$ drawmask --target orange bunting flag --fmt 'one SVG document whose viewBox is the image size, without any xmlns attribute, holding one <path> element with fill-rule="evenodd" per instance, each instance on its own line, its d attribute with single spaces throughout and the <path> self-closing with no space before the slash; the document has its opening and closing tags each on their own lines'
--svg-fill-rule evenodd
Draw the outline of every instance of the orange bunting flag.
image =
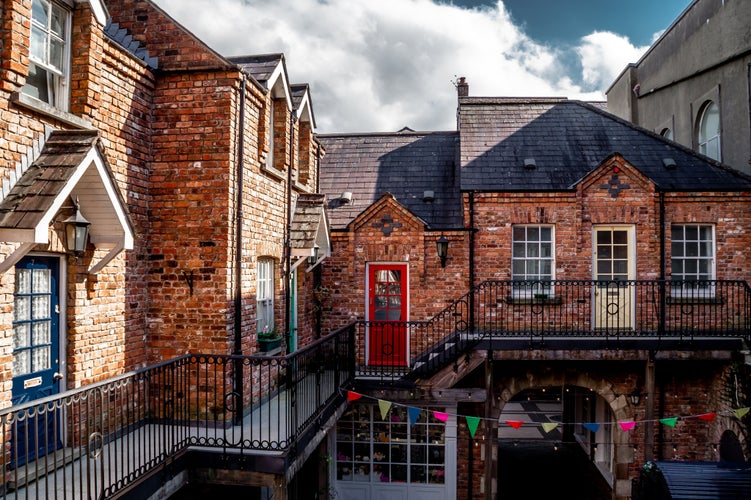
<svg viewBox="0 0 751 500">
<path fill-rule="evenodd" d="M 713 412 L 712 413 L 708 413 L 700 415 L 698 415 L 698 418 L 702 420 L 710 422 L 715 420 L 716 414 L 717 413 Z"/>
<path fill-rule="evenodd" d="M 347 398 L 348 402 L 356 401 L 362 397 L 362 394 L 357 393 L 353 391 L 348 391 L 347 394 Z"/>
<path fill-rule="evenodd" d="M 518 429 L 523 425 L 523 421 L 507 420 L 504 422 L 515 429 Z"/>
<path fill-rule="evenodd" d="M 633 421 L 626 421 L 622 422 L 618 422 L 621 428 L 624 432 L 626 432 L 634 428 L 635 426 L 635 422 Z"/>
<path fill-rule="evenodd" d="M 433 414 L 434 418 L 442 422 L 446 422 L 448 418 L 448 414 L 444 412 L 434 411 Z"/>
<path fill-rule="evenodd" d="M 750 409 L 748 406 L 744 408 L 735 409 L 734 414 L 736 418 L 740 419 L 748 413 Z"/>
<path fill-rule="evenodd" d="M 550 432 L 558 427 L 558 423 L 550 422 L 546 422 L 548 423 L 542 423 L 541 425 L 545 433 L 549 433 Z"/>
</svg>

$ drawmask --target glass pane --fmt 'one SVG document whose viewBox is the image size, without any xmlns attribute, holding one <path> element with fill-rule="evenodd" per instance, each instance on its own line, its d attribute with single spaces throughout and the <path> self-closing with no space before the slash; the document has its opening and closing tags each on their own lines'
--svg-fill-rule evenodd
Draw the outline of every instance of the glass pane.
<svg viewBox="0 0 751 500">
<path fill-rule="evenodd" d="M 46 27 L 48 23 L 49 0 L 33 0 L 32 5 L 32 19 L 36 22 Z"/>
<path fill-rule="evenodd" d="M 401 293 L 401 288 L 400 284 L 396 283 L 397 284 L 390 284 L 388 293 L 392 295 L 400 295 Z"/>
<path fill-rule="evenodd" d="M 32 26 L 30 45 L 30 54 L 31 58 L 36 60 L 41 63 L 47 63 L 46 50 L 46 33 L 36 26 Z"/>
<path fill-rule="evenodd" d="M 693 242 L 686 242 L 685 245 L 685 252 L 686 252 L 685 256 L 687 256 L 694 257 L 699 255 L 699 247 L 698 242 L 697 242 L 691 241 Z"/>
<path fill-rule="evenodd" d="M 683 226 L 672 226 L 671 229 L 671 239 L 676 240 L 682 240 L 683 238 Z"/>
<path fill-rule="evenodd" d="M 621 230 L 617 231 L 613 231 L 613 243 L 623 245 L 627 244 L 628 241 L 627 236 L 627 231 Z"/>
<path fill-rule="evenodd" d="M 552 275 L 552 262 L 550 261 L 541 261 L 541 267 L 540 271 L 541 277 L 550 278 Z"/>
<path fill-rule="evenodd" d="M 534 257 L 539 257 L 539 244 L 537 243 L 528 243 L 527 246 L 527 257 L 536 258 Z"/>
<path fill-rule="evenodd" d="M 445 459 L 444 458 L 445 451 L 443 446 L 429 446 L 428 461 L 431 464 L 443 464 Z"/>
<path fill-rule="evenodd" d="M 407 466 L 399 464 L 392 464 L 391 468 L 391 472 L 390 481 L 393 482 L 407 482 Z"/>
<path fill-rule="evenodd" d="M 598 231 L 597 234 L 596 243 L 600 245 L 610 244 L 611 240 L 611 233 L 608 231 Z"/>
<path fill-rule="evenodd" d="M 552 245 L 548 243 L 549 244 L 542 244 L 541 247 L 541 255 L 542 257 L 546 257 L 548 258 L 552 256 Z"/>
<path fill-rule="evenodd" d="M 526 256 L 525 255 L 525 247 L 526 247 L 524 243 L 516 243 L 516 241 L 513 245 L 512 249 L 513 253 L 513 256 L 518 258 Z"/>
<path fill-rule="evenodd" d="M 671 245 L 671 252 L 673 257 L 680 257 L 684 256 L 683 244 L 674 242 Z"/>
<path fill-rule="evenodd" d="M 525 270 L 525 265 L 524 261 L 518 260 L 514 260 L 512 263 L 512 272 L 515 277 L 521 276 L 524 274 Z"/>
<path fill-rule="evenodd" d="M 539 241 L 540 237 L 540 229 L 537 227 L 528 227 L 527 230 L 527 241 Z"/>
<path fill-rule="evenodd" d="M 698 270 L 697 261 L 695 260 L 685 260 L 684 263 L 685 272 L 688 274 L 696 274 Z"/>
<path fill-rule="evenodd" d="M 712 243 L 710 242 L 702 242 L 701 244 L 700 242 L 700 247 L 699 251 L 701 256 L 710 257 L 711 257 L 713 253 L 712 250 Z"/>
<path fill-rule="evenodd" d="M 50 321 L 43 321 L 41 322 L 34 322 L 32 329 L 32 341 L 33 345 L 48 344 L 51 342 L 50 329 Z"/>
<path fill-rule="evenodd" d="M 401 279 L 401 271 L 395 270 L 394 271 L 390 271 L 390 281 L 393 282 L 399 282 Z"/>
<path fill-rule="evenodd" d="M 14 303 L 14 321 L 18 321 L 27 320 L 31 319 L 30 313 L 31 309 L 31 297 L 27 296 L 23 297 L 16 296 Z"/>
<path fill-rule="evenodd" d="M 615 246 L 617 247 L 613 247 L 613 257 L 616 259 L 626 259 L 627 257 L 627 247 L 625 246 Z"/>
<path fill-rule="evenodd" d="M 65 37 L 65 26 L 66 12 L 60 6 L 53 4 L 52 8 L 50 24 L 50 31 L 62 39 L 66 38 Z"/>
<path fill-rule="evenodd" d="M 401 310 L 399 309 L 390 309 L 388 313 L 388 320 L 391 321 L 400 321 L 402 320 L 401 315 Z"/>
<path fill-rule="evenodd" d="M 719 134 L 719 110 L 715 103 L 711 102 L 705 109 L 701 122 L 701 135 L 700 142 L 705 142 L 709 139 Z"/>
<path fill-rule="evenodd" d="M 50 282 L 51 270 L 47 269 L 34 269 L 33 272 L 33 286 L 32 293 L 46 293 L 50 291 Z"/>
<path fill-rule="evenodd" d="M 412 465 L 411 470 L 410 483 L 427 483 L 427 467 L 423 465 Z"/>
<path fill-rule="evenodd" d="M 13 360 L 12 375 L 15 376 L 23 375 L 27 374 L 31 372 L 30 361 L 30 352 L 27 350 L 14 353 Z"/>
<path fill-rule="evenodd" d="M 388 271 L 384 270 L 377 270 L 375 274 L 375 278 L 377 282 L 384 282 L 388 281 Z"/>
<path fill-rule="evenodd" d="M 30 292 L 31 286 L 31 270 L 27 269 L 16 269 L 16 276 L 15 293 L 20 294 L 26 294 Z"/>
<path fill-rule="evenodd" d="M 49 65 L 61 72 L 63 71 L 64 53 L 64 43 L 62 40 L 52 39 L 50 44 Z"/>
<path fill-rule="evenodd" d="M 673 260 L 671 264 L 671 272 L 673 276 L 674 279 L 682 279 L 681 276 L 683 274 L 683 270 L 682 261 L 677 260 Z"/>
<path fill-rule="evenodd" d="M 41 319 L 50 317 L 50 297 L 47 295 L 40 296 L 34 296 L 32 306 L 32 319 Z"/>
<path fill-rule="evenodd" d="M 32 363 L 33 371 L 38 371 L 45 370 L 50 368 L 50 346 L 45 346 L 32 349 L 33 355 Z"/>
<path fill-rule="evenodd" d="M 540 228 L 540 240 L 543 241 L 548 242 L 552 241 L 552 228 L 548 227 L 542 227 L 544 228 Z"/>
<path fill-rule="evenodd" d="M 601 259 L 608 259 L 612 257 L 612 247 L 608 245 L 601 245 L 597 247 L 598 258 Z"/>
<path fill-rule="evenodd" d="M 698 227 L 696 226 L 686 226 L 685 229 L 685 239 L 688 240 L 697 240 L 698 238 Z"/>
<path fill-rule="evenodd" d="M 376 283 L 375 291 L 376 295 L 384 295 L 388 292 L 387 291 L 388 288 L 386 284 L 378 283 L 377 285 Z"/>
<path fill-rule="evenodd" d="M 614 273 L 626 275 L 628 270 L 627 267 L 627 262 L 625 261 L 614 261 L 613 263 L 613 267 Z"/>
<path fill-rule="evenodd" d="M 700 229 L 700 237 L 702 240 L 709 241 L 713 240 L 712 230 L 712 226 L 701 226 Z"/>
<path fill-rule="evenodd" d="M 603 274 L 607 275 L 611 274 L 612 271 L 611 266 L 611 262 L 607 261 L 598 261 L 597 264 L 597 270 L 598 274 Z"/>
<path fill-rule="evenodd" d="M 514 227 L 512 231 L 512 237 L 514 241 L 523 241 L 526 239 L 525 234 L 526 232 L 524 227 Z"/>
<path fill-rule="evenodd" d="M 387 297 L 384 295 L 377 295 L 375 298 L 375 307 L 378 308 L 385 308 L 387 305 Z"/>
<path fill-rule="evenodd" d="M 429 482 L 433 484 L 444 484 L 445 480 L 445 469 L 442 467 L 429 467 Z"/>
<path fill-rule="evenodd" d="M 22 324 L 17 324 L 13 326 L 13 348 L 18 349 L 30 346 L 29 333 L 29 323 L 24 323 Z"/>
</svg>

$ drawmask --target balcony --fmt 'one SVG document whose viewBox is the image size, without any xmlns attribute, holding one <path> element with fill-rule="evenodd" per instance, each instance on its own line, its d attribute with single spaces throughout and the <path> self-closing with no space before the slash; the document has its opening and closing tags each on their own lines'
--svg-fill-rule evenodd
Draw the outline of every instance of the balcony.
<svg viewBox="0 0 751 500">
<path fill-rule="evenodd" d="M 474 349 L 744 349 L 751 333 L 751 288 L 743 281 L 676 282 L 666 281 L 558 281 L 540 282 L 493 281 L 483 283 L 426 322 L 356 322 L 288 356 L 188 355 L 99 383 L 0 411 L 1 466 L 0 495 L 5 498 L 51 497 L 69 499 L 149 496 L 155 490 L 142 490 L 151 478 L 158 477 L 157 487 L 199 453 L 203 463 L 287 476 L 307 457 L 305 451 L 318 443 L 346 404 L 346 390 L 356 378 L 391 383 L 426 376 L 448 366 L 457 366 L 463 355 Z"/>
</svg>

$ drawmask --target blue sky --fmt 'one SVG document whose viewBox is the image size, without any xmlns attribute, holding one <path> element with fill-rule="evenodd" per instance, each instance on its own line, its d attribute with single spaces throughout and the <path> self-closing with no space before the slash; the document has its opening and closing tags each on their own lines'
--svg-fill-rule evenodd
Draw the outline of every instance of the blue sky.
<svg viewBox="0 0 751 500">
<path fill-rule="evenodd" d="M 636 62 L 656 37 L 690 4 L 691 0 L 346 0 L 211 0 L 211 15 L 206 15 L 206 0 L 151 0 L 216 51 L 227 56 L 284 52 L 291 83 L 310 83 L 318 133 L 397 131 L 405 126 L 418 130 L 452 130 L 455 126 L 456 95 L 453 83 L 459 75 L 468 78 L 471 96 L 560 96 L 585 100 L 605 100 L 604 91 L 629 62 Z"/>
</svg>

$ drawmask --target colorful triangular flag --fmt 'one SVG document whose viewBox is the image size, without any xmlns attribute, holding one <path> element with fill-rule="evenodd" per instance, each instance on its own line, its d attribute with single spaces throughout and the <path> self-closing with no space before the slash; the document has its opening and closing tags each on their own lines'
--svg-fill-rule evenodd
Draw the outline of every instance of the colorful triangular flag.
<svg viewBox="0 0 751 500">
<path fill-rule="evenodd" d="M 408 414 L 410 425 L 411 427 L 415 424 L 419 417 L 421 412 L 421 409 L 416 407 L 408 407 Z"/>
<path fill-rule="evenodd" d="M 379 408 L 380 408 L 381 418 L 382 420 L 386 420 L 392 405 L 392 403 L 387 401 L 382 400 L 378 400 Z"/>
<path fill-rule="evenodd" d="M 619 422 L 619 425 L 624 432 L 628 431 L 634 428 L 635 426 L 635 422 L 633 421 L 622 421 L 624 422 Z"/>
<path fill-rule="evenodd" d="M 739 419 L 746 415 L 749 411 L 750 410 L 749 406 L 744 408 L 740 408 L 735 410 L 734 413 L 735 417 Z"/>
<path fill-rule="evenodd" d="M 523 425 L 523 421 L 510 420 L 506 420 L 505 423 L 510 426 L 514 428 L 514 429 L 518 429 Z"/>
<path fill-rule="evenodd" d="M 676 423 L 678 419 L 677 417 L 672 417 L 674 418 L 664 418 L 659 420 L 660 423 L 670 427 L 675 427 Z"/>
<path fill-rule="evenodd" d="M 548 433 L 557 428 L 559 424 L 557 423 L 552 422 L 548 422 L 546 423 L 542 423 L 541 425 L 545 433 Z"/>
<path fill-rule="evenodd" d="M 583 423 L 582 425 L 588 430 L 595 433 L 597 432 L 601 424 L 597 423 Z"/>
<path fill-rule="evenodd" d="M 443 412 L 435 411 L 433 413 L 434 418 L 442 422 L 446 422 L 448 418 L 448 414 Z"/>
<path fill-rule="evenodd" d="M 470 416 L 466 416 L 466 421 L 470 434 L 470 435 L 473 439 L 480 421 L 479 417 Z"/>
<path fill-rule="evenodd" d="M 715 420 L 716 414 L 715 412 L 711 412 L 713 413 L 709 413 L 698 415 L 698 418 L 705 421 L 709 421 L 710 422 Z"/>
<path fill-rule="evenodd" d="M 347 391 L 347 396 L 348 402 L 351 402 L 360 399 L 362 396 L 362 394 L 357 393 L 353 391 Z"/>
</svg>

